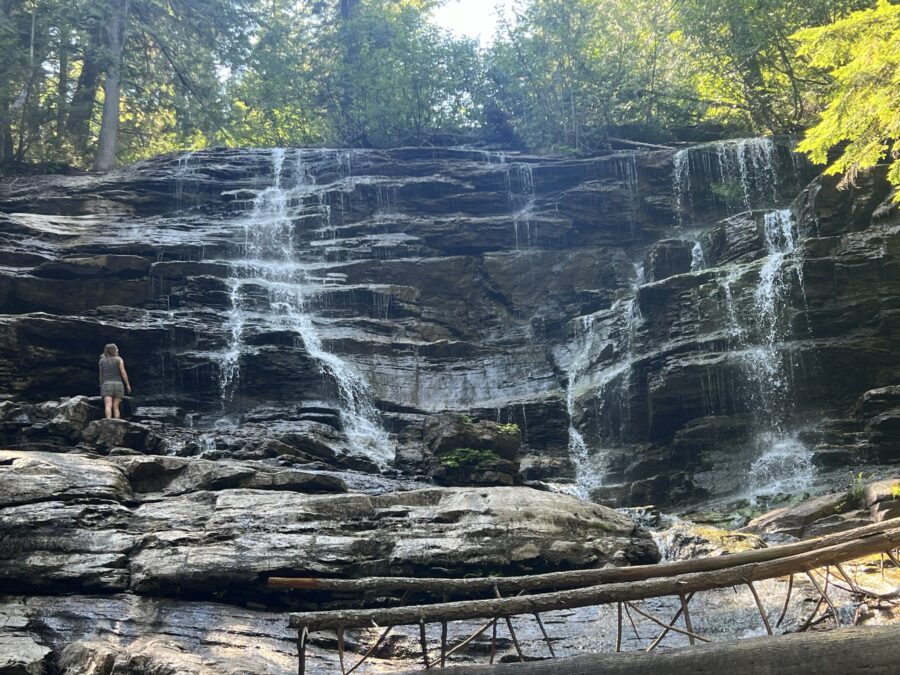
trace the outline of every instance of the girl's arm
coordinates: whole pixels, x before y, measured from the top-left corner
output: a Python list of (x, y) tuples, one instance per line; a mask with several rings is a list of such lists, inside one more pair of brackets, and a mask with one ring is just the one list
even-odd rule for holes
[(102, 387), (103, 381), (103, 371), (102, 366), (98, 366), (98, 371), (99, 383)]
[(128, 377), (127, 373), (124, 365), (124, 360), (120, 357), (119, 362), (119, 368), (121, 377), (125, 385), (126, 390), (130, 395), (131, 389)]

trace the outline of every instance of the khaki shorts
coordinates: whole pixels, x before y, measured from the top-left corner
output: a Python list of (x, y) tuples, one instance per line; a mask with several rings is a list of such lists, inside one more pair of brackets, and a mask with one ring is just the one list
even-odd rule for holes
[(107, 397), (108, 396), (116, 398), (124, 398), (124, 384), (120, 381), (106, 381), (101, 386), (101, 396)]

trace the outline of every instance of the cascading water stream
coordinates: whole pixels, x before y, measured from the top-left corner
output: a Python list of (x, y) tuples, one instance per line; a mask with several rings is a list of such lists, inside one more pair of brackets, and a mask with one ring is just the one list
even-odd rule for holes
[[(230, 261), (232, 274), (228, 281), (231, 304), (225, 324), (229, 341), (220, 361), (220, 386), (225, 403), (233, 396), (240, 374), (241, 357), (246, 351), (245, 334), (251, 322), (260, 324), (268, 330), (294, 333), (323, 374), (332, 377), (337, 386), (341, 402), (340, 413), (345, 432), (352, 446), (385, 465), (392, 459), (392, 445), (387, 434), (381, 427), (365, 381), (348, 362), (327, 351), (309, 312), (308, 296), (319, 288), (295, 256), (294, 210), (302, 210), (304, 197), (313, 197), (316, 208), (328, 223), (314, 181), (302, 163), (302, 151), (298, 151), (297, 164), (288, 179), (289, 185), (284, 187), (285, 149), (274, 149), (272, 153), (272, 184), (256, 194), (249, 215), (242, 220), (243, 233), (242, 258)], [(262, 288), (266, 296), (261, 308), (259, 298), (250, 294)]]
[(757, 441), (759, 456), (751, 467), (748, 492), (751, 496), (763, 492), (795, 491), (809, 485), (814, 474), (812, 453), (785, 428), (792, 407), (791, 376), (792, 364), (782, 345), (789, 336), (789, 325), (784, 313), (792, 286), (788, 277), (794, 272), (802, 294), (803, 280), (799, 265), (786, 265), (786, 260), (795, 252), (796, 244), (794, 219), (789, 209), (767, 212), (763, 218), (763, 236), (767, 255), (759, 269), (758, 282), (749, 296), (751, 313), (749, 325), (742, 325), (735, 303), (734, 285), (747, 270), (740, 267), (732, 268), (723, 283), (729, 330), (748, 385), (748, 396), (759, 430)]
[[(792, 404), (790, 387), (792, 364), (782, 344), (789, 336), (789, 322), (784, 315), (792, 285), (789, 272), (795, 272), (800, 292), (804, 294), (802, 272), (800, 265), (785, 265), (795, 251), (796, 239), (792, 213), (785, 208), (764, 213), (762, 228), (766, 255), (759, 269), (757, 285), (742, 291), (740, 284), (749, 272), (746, 266), (730, 266), (720, 283), (725, 301), (726, 328), (743, 374), (746, 398), (757, 423), (757, 458), (751, 467), (748, 494), (799, 489), (809, 484), (813, 474), (810, 452), (786, 427)], [(679, 229), (693, 203), (692, 177), (698, 186), (708, 183), (716, 200), (726, 204), (732, 214), (736, 208), (749, 211), (760, 206), (773, 208), (779, 200), (779, 179), (777, 147), (770, 138), (758, 138), (719, 142), (711, 146), (698, 146), (676, 152), (673, 157), (672, 181), (677, 223)], [(692, 250), (692, 272), (707, 267), (701, 243), (696, 241)], [(749, 305), (749, 311), (742, 314), (738, 308), (738, 293), (742, 302)]]
[(676, 225), (679, 229), (685, 225), (685, 218), (693, 207), (693, 193), (702, 184), (709, 186), (716, 199), (728, 206), (729, 213), (763, 207), (773, 208), (778, 202), (778, 153), (776, 144), (770, 138), (752, 138), (723, 141), (680, 150), (673, 154), (672, 189), (675, 207)]
[(692, 258), (691, 263), (691, 271), (698, 271), (703, 270), (706, 266), (705, 256), (700, 241), (694, 241), (691, 253)]
[[(612, 341), (612, 335), (597, 331), (597, 314), (580, 317), (576, 338), (579, 344), (567, 369), (566, 405), (569, 422), (568, 433), (568, 450), (576, 472), (576, 495), (588, 499), (592, 490), (603, 485), (603, 478), (609, 467), (608, 453), (601, 447), (592, 452), (576, 424), (579, 381), (587, 375), (592, 365), (592, 354), (597, 353), (597, 344), (606, 344)], [(619, 429), (601, 429), (600, 440), (620, 441), (630, 418), (629, 394), (632, 388), (633, 366), (637, 349), (637, 331), (642, 319), (636, 293), (644, 281), (643, 265), (635, 264), (630, 294), (614, 303), (610, 310), (615, 319), (613, 323), (619, 327), (618, 334), (624, 336), (624, 343), (620, 345), (621, 356), (614, 365), (599, 372), (599, 378), (592, 382), (592, 398), (596, 403), (596, 414), (601, 427), (605, 407), (608, 399), (615, 399), (618, 406)], [(620, 439), (614, 439), (617, 430)]]

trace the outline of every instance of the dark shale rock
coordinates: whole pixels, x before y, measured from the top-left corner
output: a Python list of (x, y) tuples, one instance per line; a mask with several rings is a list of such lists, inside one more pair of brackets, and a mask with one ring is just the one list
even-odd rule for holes
[(127, 448), (138, 451), (152, 452), (160, 443), (160, 439), (154, 435), (147, 426), (122, 419), (99, 419), (89, 424), (83, 431), (83, 438), (86, 443), (101, 451), (119, 447)]
[(48, 658), (53, 650), (49, 647), (38, 644), (30, 635), (2, 635), (0, 639), (2, 639), (2, 648), (0, 648), (0, 675), (42, 675), (48, 671)]
[[(612, 504), (667, 504), (743, 493), (762, 430), (789, 433), (816, 422), (802, 437), (822, 472), (900, 460), (900, 351), (900, 216), (881, 167), (859, 177), (852, 191), (839, 190), (779, 144), (772, 146), (772, 170), (743, 184), (727, 178), (720, 146), (709, 144), (688, 151), (688, 174), (674, 194), (672, 151), (621, 153), (591, 158), (553, 158), (441, 148), (286, 151), (283, 179), (308, 181), (292, 198), (293, 262), (304, 272), (303, 301), (317, 339), (310, 343), (289, 323), (265, 320), (272, 288), (246, 282), (238, 380), (229, 393), (220, 384), (234, 325), (229, 316), (247, 215), (255, 197), (273, 183), (272, 150), (216, 150), (156, 158), (101, 176), (62, 176), (0, 182), (0, 442), (11, 449), (0, 453), (0, 588), (18, 596), (0, 601), (0, 641), (26, 671), (48, 665), (70, 673), (209, 673), (292, 672), (296, 652), (283, 615), (210, 602), (269, 602), (264, 577), (284, 573), (316, 575), (518, 573), (658, 560), (655, 545), (631, 521), (613, 511), (557, 493), (507, 486), (525, 479), (570, 486), (578, 473), (569, 426), (585, 439), (588, 469), (603, 480), (592, 495)], [(758, 290), (770, 259), (764, 226), (770, 210), (791, 206), (795, 249), (781, 260), (777, 329), (766, 358), (777, 361), (788, 393), (761, 407), (763, 383), (746, 375), (756, 350), (772, 337), (759, 319)], [(893, 482), (868, 486), (864, 511), (833, 496), (762, 517), (752, 525), (768, 537), (811, 536), (894, 514)], [(392, 470), (353, 445), (336, 372), (315, 357), (318, 344), (364, 378), (398, 453)], [(107, 341), (119, 344), (139, 399), (123, 401), (125, 421), (105, 421), (96, 391), (97, 355)], [(731, 549), (717, 534), (688, 532), (673, 543), (683, 556)], [(493, 454), (462, 470), (439, 463), (464, 448)], [(397, 472), (470, 487), (423, 489)], [(311, 666), (334, 671), (335, 663), (318, 652)], [(692, 264), (697, 243), (705, 259)], [(519, 434), (499, 433), (515, 423)]]
[[(726, 179), (722, 147), (710, 143), (689, 150), (687, 179), (673, 192), (673, 152), (662, 151), (565, 160), (508, 153), (503, 164), (489, 153), (460, 149), (403, 149), (384, 151), (287, 150), (286, 160), (316, 182), (308, 203), (296, 204), (295, 260), (309, 269), (308, 307), (323, 346), (363, 374), (396, 442), (400, 469), (416, 476), (432, 469), (425, 420), (446, 411), (520, 425), (520, 460), (505, 457), (482, 472), (490, 483), (515, 481), (518, 461), (527, 480), (570, 481), (568, 388), (571, 365), (581, 358), (584, 372), (573, 375), (572, 421), (593, 453), (599, 447), (609, 452), (605, 490), (629, 501), (681, 501), (734, 491), (752, 458), (745, 447), (760, 424), (755, 387), (748, 383), (739, 341), (761, 343), (764, 331), (755, 325), (755, 294), (766, 257), (765, 216), (794, 199), (796, 251), (785, 257), (785, 332), (774, 351), (788, 366), (792, 391), (785, 417), (840, 419), (863, 392), (900, 383), (900, 363), (891, 338), (900, 331), (898, 213), (881, 167), (869, 173), (851, 192), (839, 191), (832, 177), (809, 181), (814, 171), (779, 142), (770, 147), (772, 168), (739, 184)], [(348, 447), (338, 385), (291, 331), (248, 313), (236, 391), (223, 405), (220, 358), (229, 341), (231, 260), (243, 241), (248, 204), (272, 181), (273, 152), (208, 150), (184, 158), (160, 157), (102, 176), (45, 177), (0, 184), (0, 388), (16, 405), (0, 415), (0, 435), (14, 447), (62, 450), (76, 445), (106, 453), (115, 448), (220, 458), (325, 464), (374, 472), (381, 467)], [(57, 419), (29, 404), (96, 391), (96, 353), (109, 340), (120, 344), (141, 402), (136, 421), (150, 431), (121, 440), (92, 427), (89, 440), (79, 439), (81, 419)], [(827, 468), (858, 460), (899, 461), (896, 405), (856, 418), (859, 429), (814, 447), (818, 465)], [(746, 420), (747, 437), (691, 442), (694, 425), (721, 418)], [(267, 289), (247, 287), (247, 304), (265, 305)], [(239, 430), (214, 428), (217, 416), (237, 420)], [(705, 258), (693, 272), (691, 251), (699, 242)], [(592, 345), (577, 345), (590, 324)], [(290, 420), (292, 430), (266, 428)], [(643, 284), (636, 264), (645, 260)]]
[(673, 239), (658, 241), (649, 251), (644, 263), (645, 278), (648, 282), (659, 281), (675, 275), (691, 271), (693, 257), (692, 254), (693, 244), (688, 241)]

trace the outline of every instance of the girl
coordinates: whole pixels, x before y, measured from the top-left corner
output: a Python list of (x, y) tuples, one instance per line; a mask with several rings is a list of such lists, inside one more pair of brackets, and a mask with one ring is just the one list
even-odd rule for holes
[(131, 390), (123, 359), (119, 355), (117, 346), (111, 343), (106, 345), (99, 361), (99, 373), (101, 392), (104, 401), (105, 413), (105, 418), (120, 418), (119, 404), (126, 391), (130, 396)]

